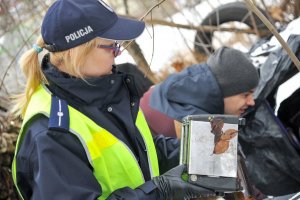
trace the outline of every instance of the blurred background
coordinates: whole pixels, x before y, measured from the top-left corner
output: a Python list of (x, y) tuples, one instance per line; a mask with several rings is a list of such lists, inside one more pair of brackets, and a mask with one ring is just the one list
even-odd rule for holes
[[(247, 53), (255, 43), (263, 39), (269, 39), (272, 35), (265, 26), (246, 6), (243, 1), (231, 0), (167, 0), (163, 1), (153, 0), (106, 0), (105, 2), (115, 9), (118, 14), (146, 21), (147, 28), (137, 40), (130, 43), (126, 42), (123, 44), (124, 50), (121, 56), (116, 59), (116, 64), (131, 63), (148, 79), (153, 83), (159, 83), (172, 73), (178, 72), (192, 64), (203, 62), (212, 51), (223, 45), (230, 46)], [(18, 130), (20, 126), (20, 121), (11, 119), (8, 112), (10, 105), (10, 95), (15, 94), (23, 89), (24, 78), (19, 67), (18, 61), (23, 52), (32, 47), (40, 31), (40, 26), (45, 12), (54, 0), (0, 0), (0, 167), (0, 199), (17, 199), (10, 176), (10, 166)], [(252, 0), (255, 4), (274, 26), (279, 31), (283, 30), (292, 21), (299, 17), (300, 11), (300, 0)], [(287, 87), (289, 93), (280, 95), (281, 101), (299, 87), (295, 83), (300, 83), (299, 73)]]

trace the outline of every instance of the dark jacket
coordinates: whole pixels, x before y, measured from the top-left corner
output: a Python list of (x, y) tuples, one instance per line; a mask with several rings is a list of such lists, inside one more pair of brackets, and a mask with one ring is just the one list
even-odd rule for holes
[(219, 86), (216, 80), (208, 66), (204, 63), (191, 66), (178, 73), (171, 75), (163, 82), (155, 86), (150, 99), (150, 106), (155, 109), (176, 120), (181, 121), (183, 117), (188, 115), (201, 114), (224, 114), (224, 107), (223, 96)]
[[(134, 80), (131, 76), (118, 72), (113, 68), (113, 74), (97, 78), (89, 78), (85, 80), (72, 77), (59, 71), (49, 63), (49, 57), (47, 54), (42, 61), (42, 69), (49, 83), (48, 89), (60, 98), (66, 100), (68, 104), (75, 108), (81, 112), (125, 143), (134, 153), (142, 170), (145, 180), (149, 182), (134, 190), (129, 188), (123, 188), (116, 191), (112, 194), (113, 198), (123, 197), (121, 199), (160, 199), (161, 197), (155, 185), (151, 180), (146, 152), (144, 151), (145, 145), (135, 123), (139, 106), (139, 96), (136, 90)], [(68, 132), (51, 130), (48, 129), (48, 118), (41, 116), (36, 116), (26, 128), (26, 133), (19, 151), (17, 155), (17, 176), (19, 188), (26, 199), (61, 199), (65, 200), (70, 199), (95, 199), (101, 195), (101, 187), (94, 176), (83, 147), (77, 137)], [(161, 174), (179, 163), (179, 143), (176, 139), (159, 136), (155, 138)]]
[(168, 137), (177, 137), (176, 132), (174, 121), (174, 119), (151, 107), (149, 104), (151, 96), (155, 87), (151, 87), (143, 96), (140, 101), (140, 107), (142, 110), (147, 121), (148, 125), (151, 130), (152, 134), (157, 135), (164, 133), (163, 134)]
[(149, 126), (155, 135), (156, 134), (162, 133), (166, 135), (176, 137), (176, 133), (175, 129), (174, 120), (181, 121), (183, 117), (188, 115), (203, 114), (224, 114), (224, 107), (223, 96), (219, 86), (214, 76), (207, 65), (203, 63), (191, 66), (178, 73), (170, 75), (165, 81), (149, 89), (144, 95), (141, 100), (141, 107), (147, 120)]

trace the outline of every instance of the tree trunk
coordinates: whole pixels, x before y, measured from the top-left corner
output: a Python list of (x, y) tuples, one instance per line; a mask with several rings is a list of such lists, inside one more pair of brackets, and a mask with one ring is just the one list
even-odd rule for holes
[[(138, 67), (138, 69), (142, 71), (146, 77), (150, 79), (152, 82), (157, 83), (159, 82), (159, 80), (151, 70), (140, 48), (138, 44), (134, 41), (132, 41), (130, 45), (127, 48), (127, 50), (131, 56), (132, 56), (136, 63)], [(127, 42), (123, 45), (125, 46), (130, 42)]]

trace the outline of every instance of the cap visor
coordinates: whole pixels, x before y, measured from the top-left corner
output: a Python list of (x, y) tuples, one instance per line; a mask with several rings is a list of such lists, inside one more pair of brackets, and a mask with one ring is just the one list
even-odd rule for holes
[(104, 33), (100, 35), (99, 36), (99, 37), (108, 39), (117, 40), (132, 40), (136, 38), (140, 35), (141, 35), (144, 30), (145, 26), (145, 23), (142, 21), (135, 20), (126, 18), (118, 17), (118, 19), (116, 23), (109, 29)]

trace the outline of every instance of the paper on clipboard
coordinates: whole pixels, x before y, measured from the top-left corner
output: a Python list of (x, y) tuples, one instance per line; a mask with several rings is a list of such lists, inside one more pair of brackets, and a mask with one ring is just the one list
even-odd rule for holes
[[(221, 153), (214, 153), (215, 146), (216, 146), (215, 142), (216, 136), (212, 131), (212, 127), (210, 122), (198, 121), (191, 121), (190, 126), (190, 140), (189, 147), (190, 151), (188, 159), (189, 174), (194, 174), (212, 176), (237, 177), (237, 134), (232, 138), (226, 141), (228, 147), (225, 152)], [(224, 123), (222, 129), (222, 135), (228, 130), (238, 130), (238, 124), (232, 124)]]

